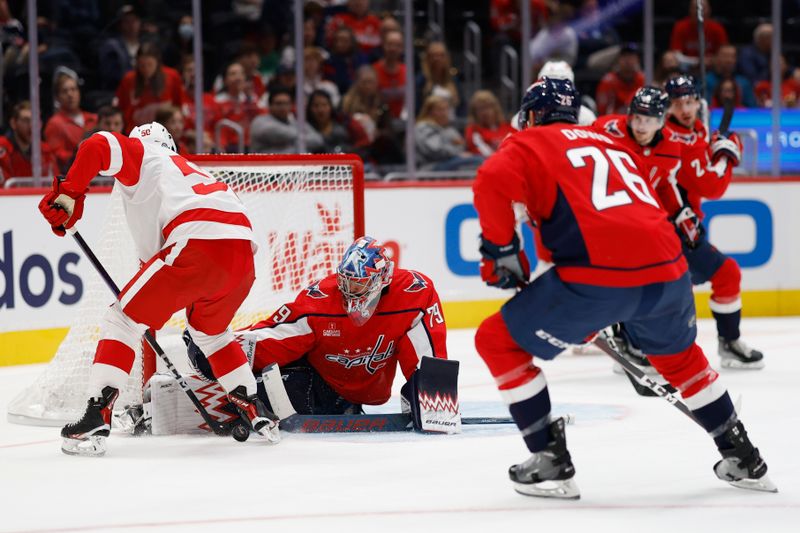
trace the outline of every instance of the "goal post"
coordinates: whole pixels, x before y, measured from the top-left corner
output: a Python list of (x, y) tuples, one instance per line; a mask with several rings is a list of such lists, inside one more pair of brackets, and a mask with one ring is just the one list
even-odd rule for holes
[[(231, 325), (235, 329), (265, 318), (285, 302), (294, 300), (298, 291), (334, 270), (347, 246), (357, 237), (364, 234), (363, 163), (357, 156), (340, 154), (304, 155), (260, 155), (222, 154), (193, 156), (187, 159), (205, 172), (226, 183), (246, 206), (258, 247), (255, 258), (256, 280), (250, 293), (239, 309)], [(103, 315), (114, 298), (99, 276), (93, 271), (85, 281), (86, 290), (74, 314), (75, 318), (54, 357), (38, 378), (8, 405), (8, 419), (13, 422), (35, 425), (60, 425), (78, 418), (85, 408), (89, 376)], [(91, 244), (98, 257), (118, 285), (123, 286), (140, 266), (118, 192), (113, 189), (103, 221), (100, 241)], [(143, 383), (155, 367), (150, 355), (143, 355), (140, 348), (130, 377), (116, 404), (119, 408), (142, 402)], [(184, 313), (175, 314), (159, 334), (159, 340), (176, 364), (186, 360), (179, 334), (185, 326)]]

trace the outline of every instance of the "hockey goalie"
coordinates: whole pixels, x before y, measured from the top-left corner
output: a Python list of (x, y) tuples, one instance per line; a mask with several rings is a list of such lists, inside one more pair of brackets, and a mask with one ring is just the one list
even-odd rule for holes
[[(401, 409), (411, 415), (415, 430), (448, 433), (459, 433), (461, 424), (457, 394), (458, 362), (447, 360), (445, 320), (437, 292), (428, 276), (415, 271), (395, 268), (384, 247), (373, 238), (364, 236), (358, 239), (347, 249), (335, 272), (303, 289), (293, 302), (282, 305), (270, 318), (235, 333), (236, 338), (250, 361), (259, 386), (259, 397), (281, 420), (296, 413), (319, 415), (362, 414), (362, 405), (379, 405), (388, 402), (398, 364), (406, 382), (401, 389)], [(138, 431), (144, 428), (156, 435), (205, 432), (203, 421), (183, 395), (170, 375), (155, 374), (146, 389), (144, 411), (132, 415), (139, 420)], [(231, 423), (235, 413), (216, 382), (216, 372), (191, 332), (183, 333), (190, 361), (197, 374), (186, 377), (190, 385), (209, 408), (209, 413), (224, 423)]]

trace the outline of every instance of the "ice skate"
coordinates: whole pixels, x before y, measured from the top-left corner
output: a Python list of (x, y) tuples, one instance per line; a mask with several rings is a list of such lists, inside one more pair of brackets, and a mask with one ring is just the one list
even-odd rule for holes
[(244, 385), (240, 385), (228, 394), (229, 399), (236, 407), (241, 415), (242, 419), (246, 420), (252, 430), (259, 435), (264, 436), (270, 443), (278, 443), (281, 439), (278, 424), (279, 421), (275, 415), (268, 410), (260, 399), (255, 394), (247, 396)]
[(570, 455), (566, 447), (565, 430), (565, 422), (563, 418), (559, 418), (551, 423), (549, 428), (552, 439), (545, 450), (534, 454), (525, 462), (511, 466), (509, 470), (509, 476), (513, 483), (516, 492), (525, 495), (549, 498), (570, 499), (580, 499), (580, 492), (573, 479), (575, 472)]
[(742, 369), (760, 369), (764, 367), (763, 353), (750, 347), (740, 339), (733, 340), (729, 340), (719, 337), (718, 353), (721, 359), (721, 365), (723, 368)]
[(719, 450), (723, 459), (714, 465), (714, 471), (718, 478), (736, 487), (745, 489), (770, 492), (778, 492), (777, 488), (767, 475), (767, 465), (761, 457), (758, 449), (753, 447), (740, 420), (724, 434), (724, 438), (730, 443), (731, 447)]
[(120, 393), (116, 388), (106, 387), (102, 391), (102, 396), (98, 398), (90, 398), (85, 413), (79, 421), (67, 425), (62, 428), (61, 435), (64, 439), (61, 448), (64, 453), (69, 455), (90, 456), (101, 456), (105, 454), (106, 450), (105, 438), (110, 434), (113, 405)]

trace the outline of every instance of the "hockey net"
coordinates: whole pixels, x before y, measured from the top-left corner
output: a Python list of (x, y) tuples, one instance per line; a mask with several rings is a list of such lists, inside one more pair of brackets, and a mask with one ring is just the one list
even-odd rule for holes
[[(256, 281), (249, 295), (236, 314), (232, 326), (235, 330), (267, 317), (282, 304), (293, 300), (299, 290), (334, 270), (347, 246), (363, 232), (363, 166), (359, 157), (346, 155), (205, 155), (192, 158), (193, 162), (231, 187), (247, 207), (259, 248), (255, 257)], [(101, 319), (114, 297), (99, 276), (93, 271), (85, 285), (86, 291), (67, 334), (45, 371), (8, 406), (9, 421), (36, 425), (58, 425), (79, 418), (85, 408), (90, 371), (100, 332)], [(100, 241), (89, 244), (117, 284), (121, 288), (138, 269), (138, 261), (118, 192), (115, 188), (111, 194)], [(130, 377), (116, 404), (117, 408), (142, 402), (143, 382), (155, 365), (140, 348)], [(186, 356), (179, 334), (185, 325), (184, 312), (178, 312), (158, 334), (159, 342), (173, 362), (180, 367)]]

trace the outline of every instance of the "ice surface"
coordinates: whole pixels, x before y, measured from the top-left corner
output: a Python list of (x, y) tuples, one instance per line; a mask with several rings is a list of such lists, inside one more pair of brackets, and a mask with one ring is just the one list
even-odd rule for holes
[[(755, 444), (760, 448), (780, 493), (770, 494), (738, 490), (716, 479), (711, 469), (718, 456), (710, 438), (663, 399), (637, 397), (625, 378), (611, 373), (611, 362), (605, 355), (565, 355), (543, 365), (556, 411), (576, 414), (576, 421), (566, 431), (582, 495), (581, 501), (549, 501), (516, 495), (507, 479), (507, 466), (527, 458), (527, 451), (513, 426), (467, 427), (461, 436), (438, 436), (407, 434), (343, 435), (285, 435), (282, 443), (275, 447), (252, 440), (241, 445), (228, 438), (187, 436), (135, 438), (111, 434), (106, 458), (69, 457), (60, 452), (58, 429), (12, 425), (0, 418), (0, 531), (239, 531), (388, 532), (602, 532), (800, 532), (800, 455), (798, 447), (800, 408), (800, 318), (744, 320), (743, 339), (767, 355), (763, 371), (721, 371), (734, 399), (742, 395), (741, 415)], [(451, 357), (461, 360), (460, 391), (463, 415), (506, 415), (487, 370), (474, 351), (471, 330), (450, 331), (448, 345)], [(9, 401), (42, 370), (40, 365), (0, 368), (0, 408), (3, 414)], [(713, 321), (700, 321), (700, 341), (714, 367), (719, 367)], [(400, 408), (396, 396), (385, 410)]]

